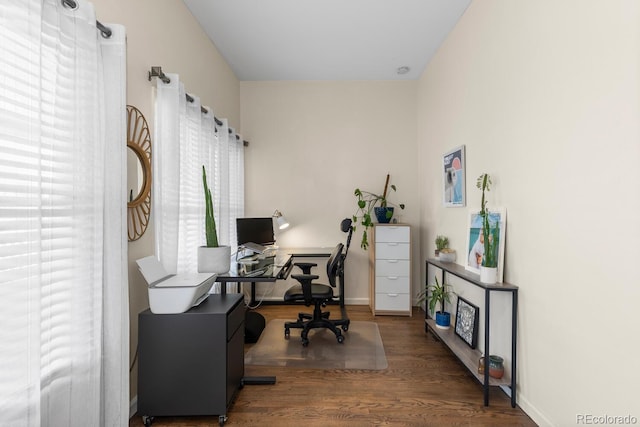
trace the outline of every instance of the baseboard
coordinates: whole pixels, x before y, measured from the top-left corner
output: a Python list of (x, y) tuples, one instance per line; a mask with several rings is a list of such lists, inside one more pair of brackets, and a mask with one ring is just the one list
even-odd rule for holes
[(517, 403), (520, 408), (540, 427), (551, 427), (555, 425), (548, 419), (534, 406), (524, 397), (520, 394), (518, 394)]
[(134, 417), (136, 415), (137, 411), (137, 395), (133, 397), (133, 398), (130, 402), (130, 419)]

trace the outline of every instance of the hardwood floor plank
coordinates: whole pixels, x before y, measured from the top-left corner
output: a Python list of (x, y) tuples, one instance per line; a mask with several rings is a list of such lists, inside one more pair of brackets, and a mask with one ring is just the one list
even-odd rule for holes
[[(273, 385), (247, 385), (238, 394), (228, 413), (226, 426), (324, 426), (520, 426), (527, 427), (536, 425), (519, 407), (511, 408), (509, 398), (497, 386), (490, 389), (490, 407), (483, 407), (482, 386), (443, 344), (424, 331), (424, 313), (415, 307), (413, 317), (378, 316), (374, 318), (367, 306), (348, 306), (350, 320), (376, 321), (383, 341), (389, 369), (379, 371), (303, 369), (273, 366), (245, 366), (245, 376), (275, 375), (278, 381)], [(218, 416), (205, 417), (156, 417), (152, 426), (195, 427), (218, 425)], [(304, 306), (261, 306), (257, 311), (264, 315), (267, 321), (274, 319), (294, 319), (299, 311), (307, 311)], [(141, 417), (135, 415), (130, 422), (130, 427), (143, 426)], [(245, 353), (252, 345), (245, 344)]]

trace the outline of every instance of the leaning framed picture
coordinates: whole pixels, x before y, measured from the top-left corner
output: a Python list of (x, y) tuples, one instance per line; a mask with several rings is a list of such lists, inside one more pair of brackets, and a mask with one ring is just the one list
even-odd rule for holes
[[(480, 268), (484, 255), (484, 237), (482, 234), (482, 218), (479, 213), (480, 209), (478, 208), (469, 212), (469, 217), (467, 227), (467, 240), (466, 251), (465, 268), (478, 274), (480, 273)], [(503, 279), (504, 249), (506, 225), (506, 210), (502, 208), (489, 209), (489, 222), (491, 228), (499, 227), (497, 235), (498, 237), (497, 272), (497, 281), (502, 283)]]
[(457, 147), (443, 155), (443, 203), (445, 207), (465, 207), (465, 146)]
[(458, 297), (457, 304), (457, 308), (455, 322), (455, 333), (473, 349), (477, 347), (479, 314), (479, 308), (468, 301), (461, 297)]

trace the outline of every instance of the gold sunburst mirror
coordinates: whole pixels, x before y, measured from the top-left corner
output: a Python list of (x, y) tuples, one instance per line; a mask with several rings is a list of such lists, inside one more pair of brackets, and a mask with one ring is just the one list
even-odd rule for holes
[(128, 241), (134, 241), (140, 238), (145, 232), (149, 222), (151, 207), (151, 139), (147, 122), (142, 113), (135, 107), (127, 105), (127, 181)]

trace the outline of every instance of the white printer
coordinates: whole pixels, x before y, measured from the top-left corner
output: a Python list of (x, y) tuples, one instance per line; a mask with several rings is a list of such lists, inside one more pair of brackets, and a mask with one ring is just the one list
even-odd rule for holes
[(208, 297), (211, 288), (215, 282), (217, 275), (209, 273), (197, 273), (172, 275), (168, 274), (162, 265), (154, 255), (136, 260), (138, 267), (148, 285), (150, 311), (155, 314), (176, 314), (185, 312), (191, 308), (198, 305)]

